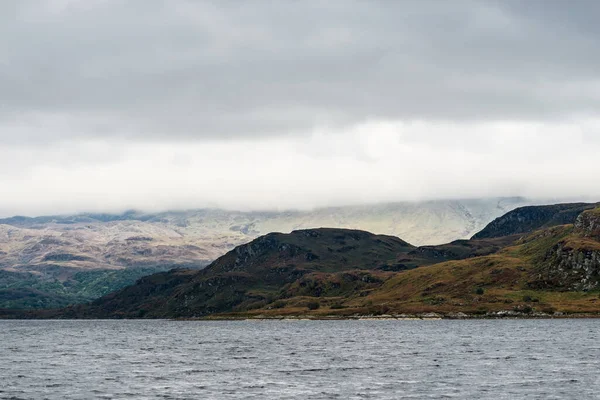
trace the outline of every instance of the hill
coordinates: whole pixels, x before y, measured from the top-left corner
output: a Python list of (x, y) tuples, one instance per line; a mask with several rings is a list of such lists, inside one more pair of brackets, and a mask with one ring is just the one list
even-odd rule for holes
[(280, 308), (282, 299), (293, 299), (301, 304), (307, 303), (306, 297), (351, 297), (375, 288), (399, 271), (407, 270), (445, 260), (470, 257), (476, 254), (493, 252), (503, 243), (514, 241), (517, 237), (497, 239), (493, 241), (459, 241), (439, 247), (431, 246), (420, 248), (411, 245), (395, 237), (371, 234), (363, 231), (321, 228), (317, 229), (295, 231), (289, 234), (273, 233), (259, 238), (245, 245), (239, 246), (214, 262), (202, 271), (175, 270), (143, 278), (134, 285), (104, 297), (86, 306), (72, 307), (65, 315), (71, 317), (153, 317), (157, 318), (174, 317), (199, 317), (221, 312), (244, 311), (271, 307)]
[(494, 316), (575, 313), (600, 313), (600, 208), (581, 212), (574, 224), (559, 225), (519, 235), (490, 239), (460, 241), (440, 246), (415, 247), (397, 238), (350, 230), (328, 229), (301, 230), (286, 234), (270, 234), (236, 248), (201, 271), (175, 270), (143, 278), (133, 285), (85, 305), (76, 306), (56, 312), (47, 312), (45, 316), (74, 318), (191, 317), (311, 316), (320, 317), (384, 314), (415, 314), (458, 315), (462, 313)]
[(454, 312), (475, 313), (500, 313), (506, 315), (535, 312), (556, 313), (600, 313), (600, 236), (597, 231), (600, 224), (600, 209), (583, 211), (574, 223), (537, 230), (494, 254), (460, 261), (452, 261), (396, 275), (364, 299), (353, 299), (346, 302), (349, 307), (359, 308), (369, 304), (384, 306), (388, 310), (400, 310), (411, 313), (422, 312), (450, 313)]
[(530, 232), (534, 230), (565, 224), (573, 224), (577, 218), (583, 211), (593, 209), (600, 206), (600, 203), (573, 203), (571, 204), (562, 204), (539, 206), (527, 206), (518, 208), (507, 213), (497, 218), (486, 226), (483, 230), (474, 235), (473, 239), (491, 238)]
[(89, 301), (128, 285), (145, 275), (174, 268), (200, 269), (235, 247), (270, 232), (285, 232), (322, 226), (369, 230), (377, 233), (400, 236), (414, 244), (435, 244), (469, 236), (497, 216), (529, 201), (519, 198), (495, 198), (495, 199), (436, 201), (416, 203), (400, 203), (318, 209), (313, 211), (263, 212), (241, 212), (218, 210), (196, 210), (156, 213), (146, 213), (131, 211), (119, 214), (87, 214), (35, 217), (13, 217), (0, 220), (0, 308), (37, 308), (60, 307), (70, 304)]

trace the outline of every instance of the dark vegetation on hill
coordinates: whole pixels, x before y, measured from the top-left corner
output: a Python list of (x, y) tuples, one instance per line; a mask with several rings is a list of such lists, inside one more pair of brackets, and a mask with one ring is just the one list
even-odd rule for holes
[[(136, 284), (105, 296), (87, 305), (72, 306), (65, 309), (18, 315), (23, 317), (98, 318), (137, 318), (279, 316), (346, 316), (371, 314), (428, 313), (449, 314), (461, 312), (472, 314), (530, 315), (534, 313), (600, 313), (600, 210), (581, 205), (564, 205), (522, 210), (517, 213), (526, 226), (522, 229), (516, 226), (512, 217), (506, 219), (510, 223), (500, 224), (495, 221), (483, 231), (489, 236), (501, 226), (510, 236), (456, 241), (446, 245), (415, 247), (397, 238), (344, 229), (308, 229), (285, 234), (273, 233), (236, 248), (214, 262), (203, 271), (173, 270), (142, 278)], [(6, 312), (5, 317), (15, 317), (15, 312)], [(562, 224), (566, 219), (572, 223)]]
[[(166, 269), (161, 267), (144, 267), (115, 270), (80, 270), (58, 266), (54, 269), (50, 268), (43, 272), (49, 278), (45, 279), (30, 272), (21, 272), (0, 270), (0, 304), (5, 308), (16, 309), (59, 308), (74, 304), (88, 302), (132, 284), (143, 277)], [(58, 275), (62, 279), (55, 279)]]
[(511, 235), (528, 233), (540, 229), (560, 225), (569, 224), (573, 224), (577, 218), (583, 211), (593, 209), (600, 206), (600, 203), (593, 204), (585, 203), (574, 203), (570, 204), (562, 204), (543, 206), (531, 206), (521, 207), (509, 212), (502, 216), (497, 218), (489, 224), (481, 231), (473, 236), (473, 239), (493, 238)]

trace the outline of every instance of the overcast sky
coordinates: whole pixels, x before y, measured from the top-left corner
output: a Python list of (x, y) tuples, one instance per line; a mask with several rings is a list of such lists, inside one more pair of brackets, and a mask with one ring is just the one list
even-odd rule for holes
[(32, 215), (86, 211), (116, 211), (128, 208), (154, 210), (211, 206), (238, 209), (278, 209), (407, 200), (499, 196), (558, 197), (600, 199), (600, 4), (596, 0), (441, 1), (215, 1), (5, 0), (0, 3), (0, 215)]

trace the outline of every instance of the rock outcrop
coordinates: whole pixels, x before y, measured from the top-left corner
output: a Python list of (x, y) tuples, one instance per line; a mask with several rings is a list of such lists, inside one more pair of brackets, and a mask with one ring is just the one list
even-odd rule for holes
[(592, 210), (586, 211), (580, 214), (576, 221), (574, 225), (576, 232), (585, 237), (600, 241), (600, 207)]
[(574, 248), (565, 242), (561, 242), (553, 248), (544, 261), (540, 270), (537, 281), (533, 286), (537, 288), (582, 291), (587, 291), (598, 288), (600, 283), (600, 249), (596, 250), (583, 248)]
[(538, 279), (533, 286), (551, 289), (585, 291), (593, 290), (600, 287), (600, 207), (582, 212), (577, 218), (574, 224), (573, 233), (555, 245), (546, 255), (541, 263)]

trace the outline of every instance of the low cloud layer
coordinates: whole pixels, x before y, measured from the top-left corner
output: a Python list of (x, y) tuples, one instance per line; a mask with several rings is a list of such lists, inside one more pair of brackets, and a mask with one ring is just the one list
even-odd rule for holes
[(69, 0), (36, 1), (0, 2), (0, 181), (4, 189), (0, 201), (0, 214), (34, 214), (133, 208), (156, 209), (212, 206), (245, 209), (302, 208), (329, 205), (436, 198), (517, 195), (536, 197), (600, 197), (599, 171), (600, 135), (600, 29), (595, 19), (600, 12), (597, 1), (455, 1), (233, 2)]
[(156, 210), (202, 207), (222, 207), (241, 210), (305, 208), (390, 201), (497, 196), (600, 198), (600, 189), (597, 178), (600, 174), (600, 143), (587, 140), (584, 132), (600, 128), (600, 121), (589, 121), (576, 132), (573, 125), (501, 123), (448, 124), (387, 122), (363, 123), (347, 130), (317, 129), (309, 136), (201, 142), (184, 142), (80, 141), (47, 148), (5, 147), (0, 152), (1, 179), (10, 190), (2, 195), (3, 214), (41, 214), (80, 211), (117, 211), (129, 208)]

